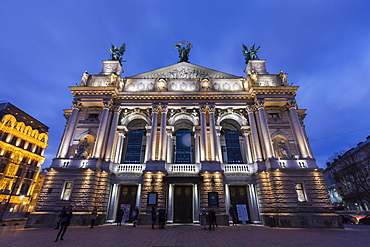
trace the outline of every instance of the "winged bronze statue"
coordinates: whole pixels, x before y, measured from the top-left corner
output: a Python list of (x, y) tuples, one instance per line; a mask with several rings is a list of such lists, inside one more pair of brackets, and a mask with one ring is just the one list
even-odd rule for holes
[(255, 47), (255, 43), (252, 47), (251, 46), (249, 51), (248, 48), (245, 44), (242, 44), (243, 49), (242, 51), (245, 58), (245, 60), (246, 64), (247, 64), (249, 60), (259, 60), (258, 55), (257, 57), (257, 52), (259, 51), (261, 47), (259, 46), (256, 50)]
[(109, 60), (115, 60), (120, 62), (121, 65), (123, 61), (124, 62), (126, 62), (122, 60), (122, 56), (123, 56), (126, 50), (126, 45), (125, 43), (119, 48), (111, 43), (111, 49), (108, 50), (111, 52), (111, 59)]

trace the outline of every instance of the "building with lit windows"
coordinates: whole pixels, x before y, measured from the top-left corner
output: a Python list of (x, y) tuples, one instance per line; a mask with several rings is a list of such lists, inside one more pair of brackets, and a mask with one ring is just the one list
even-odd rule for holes
[(122, 77), (123, 71), (119, 60), (104, 60), (102, 70), (99, 74), (89, 74), (86, 70), (79, 86), (69, 87), (73, 96), (72, 108), (64, 111), (67, 121), (58, 152), (47, 173), (36, 211), (30, 215), (27, 225), (33, 227), (51, 225), (60, 209), (71, 204), (74, 208), (73, 225), (88, 225), (90, 213), (94, 207), (98, 207), (100, 223), (116, 221), (117, 209), (123, 208), (126, 212), (124, 220), (129, 222), (132, 210), (139, 207), (139, 224), (150, 224), (152, 206), (165, 209), (167, 224), (200, 223), (199, 213), (202, 208), (212, 208), (216, 211), (218, 224), (229, 225), (229, 209), (232, 204), (238, 213), (238, 220), (243, 223), (272, 224), (284, 227), (342, 227), (339, 217), (333, 212), (322, 175), (313, 157), (303, 124), (305, 110), (298, 108), (295, 97), (298, 87), (289, 85), (285, 73), (270, 74), (266, 71), (265, 60), (249, 60), (245, 70), (245, 76), (237, 76), (203, 67), (185, 61), (137, 75)]
[(34, 194), (34, 190), (37, 183), (41, 165), (44, 161), (43, 153), (47, 146), (48, 136), (48, 127), (34, 118), (8, 102), (0, 102), (0, 195), (0, 219), (21, 217), (25, 213), (33, 211), (35, 202), (37, 195)]

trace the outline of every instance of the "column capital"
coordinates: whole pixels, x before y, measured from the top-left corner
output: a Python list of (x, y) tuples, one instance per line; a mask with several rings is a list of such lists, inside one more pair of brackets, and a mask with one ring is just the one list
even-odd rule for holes
[(202, 113), (206, 113), (207, 111), (208, 109), (209, 111), (209, 107), (208, 104), (203, 104), (199, 105), (199, 106), (201, 114)]
[(296, 109), (297, 109), (297, 105), (296, 100), (289, 100), (286, 105), (287, 109), (289, 109), (289, 110), (293, 108)]
[(157, 113), (158, 115), (159, 110), (160, 112), (161, 106), (158, 104), (153, 104), (152, 107), (152, 113)]
[(210, 113), (215, 113), (215, 109), (216, 109), (215, 105), (208, 105), (208, 109)]
[(80, 101), (74, 100), (76, 101), (72, 101), (72, 109), (75, 109), (82, 110), (84, 107)]
[(167, 113), (168, 109), (168, 105), (164, 104), (161, 104), (159, 107), (161, 108), (161, 112), (163, 113)]
[(112, 109), (114, 113), (118, 113), (119, 114), (122, 110), (121, 106), (114, 105), (113, 107), (112, 105)]
[(103, 108), (110, 108), (114, 105), (113, 104), (112, 100), (105, 100), (101, 103), (103, 103)]
[(259, 109), (264, 108), (264, 106), (265, 100), (263, 99), (256, 99), (255, 102), (255, 106)]
[(254, 105), (247, 105), (246, 108), (247, 113), (249, 114), (250, 113), (254, 113), (256, 110), (256, 106)]

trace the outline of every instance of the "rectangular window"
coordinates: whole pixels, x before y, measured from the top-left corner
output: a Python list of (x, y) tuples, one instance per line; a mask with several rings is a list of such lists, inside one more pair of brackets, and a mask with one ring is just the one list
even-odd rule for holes
[(303, 184), (304, 183), (295, 183), (295, 189), (298, 197), (298, 201), (301, 202), (307, 202), (307, 199)]
[(61, 200), (69, 200), (71, 195), (73, 182), (65, 182), (64, 187), (61, 198)]
[(100, 114), (89, 114), (88, 117), (88, 119), (98, 119), (99, 115)]
[(278, 119), (279, 118), (279, 114), (277, 113), (268, 113), (269, 118), (272, 119)]
[(47, 194), (51, 194), (53, 190), (53, 188), (48, 188), (47, 193)]

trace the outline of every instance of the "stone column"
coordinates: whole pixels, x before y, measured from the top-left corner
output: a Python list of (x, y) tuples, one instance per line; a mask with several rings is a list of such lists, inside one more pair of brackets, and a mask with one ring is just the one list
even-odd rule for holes
[(150, 144), (151, 138), (151, 134), (152, 133), (148, 132), (148, 128), (146, 126), (146, 147), (144, 161), (142, 162), (146, 163), (149, 158), (150, 160), (151, 146), (151, 142)]
[(168, 109), (167, 105), (161, 105), (161, 120), (160, 133), (159, 152), (159, 160), (163, 160), (164, 162), (166, 159), (166, 140), (166, 135), (167, 117), (167, 109)]
[(221, 136), (220, 129), (217, 133), (217, 146), (218, 154), (219, 162), (222, 163), (223, 163), (222, 149), (221, 146)]
[(247, 106), (246, 109), (248, 113), (248, 115), (251, 131), (251, 135), (253, 143), (254, 152), (256, 161), (263, 161), (261, 148), (258, 136), (257, 127), (254, 115), (254, 112), (255, 108), (251, 106)]
[(174, 188), (174, 184), (169, 184), (168, 196), (167, 215), (167, 223), (173, 223), (173, 198)]
[(116, 217), (118, 204), (119, 197), (119, 185), (117, 184), (113, 184), (112, 186), (112, 190), (110, 198), (109, 205), (108, 218), (107, 216), (108, 221), (114, 222)]
[(202, 105), (200, 106), (201, 118), (201, 134), (200, 139), (201, 157), (201, 161), (208, 160), (207, 134), (206, 117), (207, 105)]
[(265, 146), (267, 158), (272, 158), (274, 157), (273, 152), (272, 144), (269, 131), (268, 124), (266, 118), (264, 107), (264, 100), (256, 100), (256, 105), (258, 109), (259, 114), (259, 120), (260, 120), (263, 139), (263, 145)]
[(247, 163), (252, 163), (254, 162), (252, 156), (251, 151), (251, 147), (249, 139), (250, 132), (249, 134), (248, 130), (248, 126), (244, 126), (242, 127), (244, 140), (246, 150), (244, 151), (246, 151), (247, 159)]
[(109, 114), (109, 110), (111, 106), (111, 102), (109, 101), (104, 101), (103, 103), (104, 105), (102, 114), (99, 127), (97, 134), (97, 139), (96, 137), (95, 144), (93, 154), (92, 156), (95, 158), (99, 158), (102, 151), (102, 149), (104, 138), (106, 127), (107, 129)]
[(225, 203), (226, 211), (229, 215), (229, 209), (231, 204), (230, 195), (229, 184), (225, 184)]
[(151, 135), (150, 146), (151, 144), (150, 150), (149, 160), (156, 160), (156, 152), (157, 134), (157, 129), (158, 117), (158, 113), (160, 109), (159, 105), (155, 105), (157, 104), (153, 105), (152, 106), (152, 122)]
[(217, 143), (217, 138), (215, 124), (215, 107), (214, 105), (210, 105), (209, 108), (209, 114), (210, 120), (209, 118), (210, 126), (210, 134), (211, 139), (210, 143), (211, 153), (211, 160), (214, 161), (219, 157), (216, 157)]
[(195, 141), (194, 139), (195, 144), (195, 148), (194, 152), (195, 158), (195, 163), (199, 164), (201, 159), (200, 156), (200, 149), (199, 136), (200, 136), (198, 131), (197, 131), (194, 126), (193, 130), (194, 134)]
[(248, 184), (249, 197), (250, 211), (251, 217), (250, 221), (253, 223), (260, 223), (260, 218), (259, 216), (260, 214), (257, 199), (255, 188), (255, 185), (253, 184)]
[(169, 165), (169, 163), (174, 163), (172, 162), (173, 154), (173, 144), (172, 140), (173, 136), (172, 135), (173, 128), (171, 125), (170, 128), (167, 129), (167, 154), (166, 161)]
[(199, 201), (198, 186), (197, 184), (193, 184), (193, 203), (194, 207), (193, 208), (193, 223), (197, 224), (200, 223), (199, 214)]
[(78, 119), (79, 112), (83, 107), (81, 103), (77, 101), (73, 101), (72, 109), (72, 113), (67, 124), (60, 147), (57, 157), (60, 158), (66, 158), (71, 142), (74, 132), (76, 128), (76, 124)]
[(114, 163), (116, 163), (120, 164), (122, 159), (122, 154), (124, 146), (124, 144), (125, 134), (121, 132), (119, 132), (118, 135), (118, 141), (116, 149), (115, 160), (114, 158)]
[(105, 159), (109, 162), (112, 158), (113, 152), (113, 146), (116, 135), (119, 118), (119, 115), (121, 111), (121, 109), (119, 106), (115, 106), (117, 107), (114, 107), (114, 113), (111, 127), (107, 146)]
[(137, 189), (137, 193), (136, 198), (135, 207), (138, 207), (140, 210), (140, 206), (141, 192), (141, 188), (142, 184), (139, 183)]
[(291, 124), (294, 132), (297, 139), (298, 145), (301, 152), (301, 154), (303, 158), (307, 158), (309, 157), (308, 152), (309, 154), (307, 147), (308, 145), (306, 141), (305, 136), (301, 127), (297, 112), (296, 111), (296, 106), (297, 108), (296, 102), (292, 100), (286, 104), (290, 112), (290, 118), (292, 122)]

